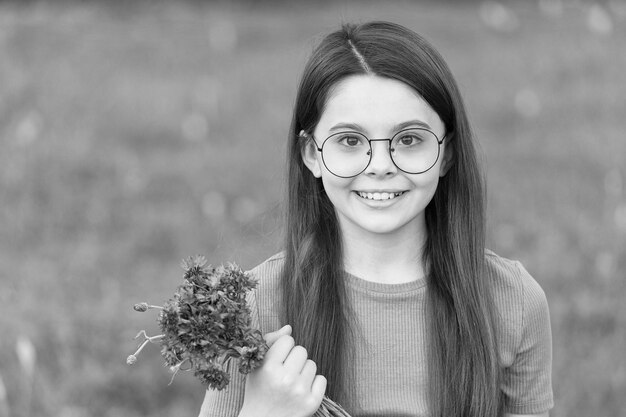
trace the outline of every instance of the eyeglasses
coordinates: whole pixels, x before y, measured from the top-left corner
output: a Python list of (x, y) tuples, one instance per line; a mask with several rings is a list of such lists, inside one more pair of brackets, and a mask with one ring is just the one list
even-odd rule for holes
[(324, 165), (333, 175), (343, 178), (350, 178), (358, 175), (365, 171), (372, 159), (372, 151), (371, 142), (380, 141), (389, 141), (389, 155), (395, 166), (403, 172), (411, 174), (420, 174), (428, 171), (436, 164), (440, 155), (440, 147), (446, 137), (439, 139), (432, 131), (422, 128), (412, 128), (398, 131), (393, 137), (386, 139), (369, 139), (361, 133), (349, 131), (336, 133), (326, 138), (319, 148), (314, 137), (304, 131), (300, 132), (299, 137), (312, 138), (318, 150), (321, 154)]

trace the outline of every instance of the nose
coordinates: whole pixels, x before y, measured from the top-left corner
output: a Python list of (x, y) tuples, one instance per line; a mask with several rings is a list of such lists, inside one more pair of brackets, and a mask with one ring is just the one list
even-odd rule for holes
[(365, 171), (366, 174), (374, 176), (385, 175), (395, 175), (397, 172), (397, 168), (391, 158), (390, 149), (391, 144), (389, 140), (371, 140), (371, 158), (368, 166)]

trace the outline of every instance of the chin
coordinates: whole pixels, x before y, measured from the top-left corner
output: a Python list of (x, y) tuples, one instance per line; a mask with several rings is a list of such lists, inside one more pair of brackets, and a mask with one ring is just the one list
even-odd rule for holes
[(368, 224), (366, 225), (358, 225), (361, 229), (367, 232), (372, 234), (385, 235), (389, 235), (398, 232), (407, 225), (389, 224)]

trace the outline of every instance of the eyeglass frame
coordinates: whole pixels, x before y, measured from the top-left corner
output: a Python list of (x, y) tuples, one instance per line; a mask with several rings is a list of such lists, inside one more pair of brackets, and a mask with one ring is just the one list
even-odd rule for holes
[[(316, 141), (314, 135), (308, 133), (304, 130), (301, 130), (298, 136), (300, 138), (312, 139), (317, 151), (321, 154), (324, 165), (329, 172), (339, 178), (352, 178), (357, 176), (364, 172), (370, 166), (373, 155), (373, 151), (371, 142), (382, 141), (388, 141), (389, 143), (387, 149), (391, 160), (395, 167), (401, 171), (408, 174), (417, 175), (425, 173), (434, 167), (439, 159), (441, 154), (441, 146), (447, 137), (447, 134), (440, 139), (436, 134), (427, 128), (419, 127), (405, 128), (397, 132), (390, 138), (377, 138), (371, 139), (359, 132), (353, 131), (345, 131), (334, 133), (326, 138), (322, 143), (321, 147), (318, 146)], [(356, 174), (349, 176), (343, 176), (335, 174), (327, 165), (324, 157), (323, 150), (324, 145), (331, 137), (346, 133), (355, 133), (363, 137), (368, 141), (369, 149), (368, 153), (369, 157), (369, 161), (361, 171)], [(420, 130), (429, 132), (434, 136), (438, 144), (438, 150), (437, 157), (431, 166), (425, 170), (418, 172), (409, 172), (399, 167), (393, 157), (391, 145), (393, 139), (403, 132), (409, 131), (412, 130)]]

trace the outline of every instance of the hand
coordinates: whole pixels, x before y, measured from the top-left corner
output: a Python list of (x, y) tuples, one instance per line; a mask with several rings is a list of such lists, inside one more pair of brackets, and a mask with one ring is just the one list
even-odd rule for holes
[(266, 334), (264, 338), (270, 347), (265, 357), (261, 367), (247, 375), (244, 401), (239, 417), (310, 417), (316, 412), (322, 401), (326, 388), (327, 382), (325, 377), (316, 374), (317, 366), (312, 360), (308, 359), (306, 350), (301, 346), (296, 346), (294, 340), (291, 336), (291, 327), (287, 325), (277, 331)]

